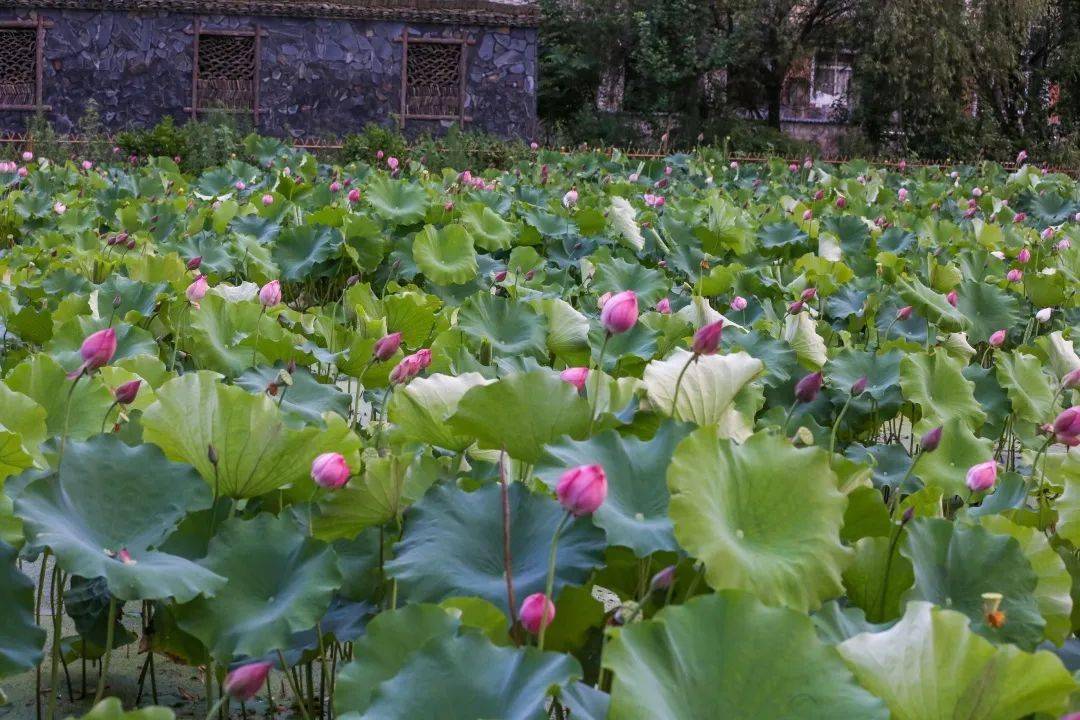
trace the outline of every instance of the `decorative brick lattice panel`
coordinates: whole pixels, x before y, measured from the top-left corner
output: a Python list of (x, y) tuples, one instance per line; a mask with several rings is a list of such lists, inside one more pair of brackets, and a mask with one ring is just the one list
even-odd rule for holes
[(37, 31), (33, 29), (21, 29), (2, 28), (0, 32), (0, 106), (30, 106), (36, 103), (36, 67)]
[(461, 110), (461, 56), (463, 49), (462, 44), (440, 44), (411, 40), (408, 44), (407, 67), (407, 99), (406, 116), (457, 117)]
[(204, 35), (199, 36), (197, 97), (199, 108), (250, 109), (254, 107), (255, 38), (248, 36)]

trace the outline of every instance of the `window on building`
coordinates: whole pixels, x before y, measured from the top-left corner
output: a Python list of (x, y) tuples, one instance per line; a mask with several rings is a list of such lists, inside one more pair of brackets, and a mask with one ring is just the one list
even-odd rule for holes
[(852, 75), (852, 54), (847, 52), (831, 52), (829, 53), (819, 53), (815, 58), (813, 86), (815, 94), (832, 96), (836, 97), (847, 95)]
[(193, 103), (191, 111), (194, 116), (206, 111), (253, 113), (258, 114), (259, 92), (258, 85), (260, 32), (258, 28), (253, 31), (207, 31), (197, 26), (195, 44)]
[(401, 119), (403, 124), (406, 119), (433, 120), (455, 119), (464, 122), (469, 119), (464, 114), (465, 66), (466, 41), (453, 39), (412, 39), (406, 33), (403, 37), (404, 58)]
[(0, 23), (0, 108), (33, 110), (42, 108), (42, 51), (45, 23), (41, 19)]

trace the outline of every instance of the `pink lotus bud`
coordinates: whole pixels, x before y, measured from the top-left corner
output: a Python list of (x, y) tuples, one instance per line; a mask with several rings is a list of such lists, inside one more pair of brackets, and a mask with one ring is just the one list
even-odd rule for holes
[(967, 471), (966, 480), (966, 484), (969, 489), (974, 492), (983, 492), (993, 488), (996, 482), (997, 474), (997, 463), (993, 460), (990, 460), (973, 466)]
[(1043, 308), (1036, 312), (1035, 317), (1037, 321), (1044, 324), (1050, 321), (1053, 311), (1052, 307)]
[(734, 160), (730, 162), (729, 167), (732, 171), (733, 170), (737, 171), (740, 167), (738, 162)]
[(813, 219), (813, 212), (810, 208), (804, 211), (802, 217), (803, 221), (808, 222)]
[(400, 162), (397, 157), (392, 156), (387, 159), (387, 165), (392, 172), (396, 172), (399, 167)]
[(1063, 238), (1055, 245), (1056, 251), (1063, 252), (1071, 248), (1071, 241), (1067, 238)]
[(958, 301), (958, 294), (956, 290), (952, 290), (946, 295), (946, 299), (953, 308), (957, 307)]
[(265, 284), (259, 291), (258, 298), (261, 304), (265, 308), (271, 308), (277, 305), (281, 302), (282, 296), (280, 284), (279, 280), (274, 280)]
[(598, 308), (602, 309), (611, 298), (614, 294), (609, 291), (604, 293), (598, 298), (597, 303)]
[(128, 382), (121, 385), (114, 390), (114, 397), (117, 403), (124, 405), (131, 404), (137, 397), (141, 384), (141, 380), (136, 379)]
[(730, 304), (730, 309), (737, 311), (742, 311), (746, 309), (748, 305), (747, 301), (744, 297), (740, 296), (735, 296), (732, 300)]
[(229, 696), (241, 702), (246, 702), (256, 695), (259, 690), (265, 683), (273, 665), (271, 662), (257, 662), (241, 666), (228, 673), (222, 687)]
[(1073, 217), (1074, 222), (1080, 222), (1080, 212), (1077, 212)]
[(664, 314), (670, 314), (671, 310), (671, 306), (669, 298), (663, 298), (657, 303), (656, 308), (657, 312)]
[(453, 201), (447, 201), (443, 207), (445, 212), (453, 212), (455, 205)]
[(836, 207), (842, 209), (846, 207), (847, 202), (845, 197), (841, 195), (842, 196), (838, 196), (835, 202)]
[(813, 287), (810, 287), (803, 290), (799, 298), (804, 301), (809, 301), (813, 299), (817, 296), (817, 289)]
[(854, 382), (851, 387), (851, 395), (854, 397), (858, 397), (866, 391), (868, 384), (868, 376), (863, 375)]
[(811, 159), (810, 158), (806, 158), (803, 163), (803, 169), (808, 170), (809, 170), (813, 167), (813, 163)]
[(899, 202), (903, 203), (907, 201), (908, 197), (908, 190), (905, 188), (899, 188), (897, 195)]
[(1015, 268), (1008, 271), (1006, 275), (1006, 280), (1012, 283), (1017, 283), (1021, 281), (1023, 277), (1023, 272), (1020, 270)]
[(628, 175), (628, 181), (632, 183), (637, 183), (640, 178), (640, 173), (635, 172)]
[(671, 587), (675, 580), (676, 572), (676, 565), (669, 565), (658, 572), (650, 579), (650, 592), (655, 592), (659, 590), (666, 590)]
[(633, 291), (627, 290), (612, 296), (603, 306), (600, 318), (605, 330), (610, 334), (620, 334), (629, 330), (635, 325), (638, 317), (638, 303), (636, 295)]
[(977, 186), (973, 188), (971, 193), (973, 197), (978, 198), (982, 196), (983, 192), (981, 188)]
[(988, 341), (990, 345), (995, 348), (999, 348), (1003, 346), (1006, 340), (1007, 333), (1005, 329), (1000, 329), (991, 334)]
[(340, 191), (342, 187), (340, 182), (334, 181), (330, 184), (329, 189), (331, 192), (336, 193)]
[(1052, 226), (1048, 226), (1042, 231), (1041, 235), (1042, 239), (1047, 240), (1051, 239), (1054, 235), (1054, 229)]
[(561, 505), (569, 512), (576, 516), (588, 515), (596, 511), (603, 503), (607, 494), (607, 481), (603, 468), (599, 465), (583, 465), (570, 469), (563, 473), (556, 487), (556, 495)]
[(206, 294), (209, 288), (208, 282), (205, 275), (201, 275), (187, 287), (185, 294), (188, 300), (192, 303), (197, 305), (203, 298)]
[(897, 321), (904, 321), (908, 320), (911, 316), (913, 312), (913, 306), (904, 306), (897, 311), (896, 316)]
[(1016, 158), (1016, 164), (1019, 165), (1023, 164), (1028, 157), (1027, 151), (1022, 149), (1018, 154)]
[(816, 399), (823, 385), (823, 374), (819, 371), (805, 376), (799, 380), (795, 387), (795, 396), (798, 401), (802, 403), (809, 403)]
[(22, 154), (22, 160), (25, 162), (30, 162), (33, 160), (34, 156), (33, 152), (29, 151), (24, 151)]
[(804, 306), (804, 302), (802, 300), (798, 300), (788, 305), (788, 313), (792, 315), (796, 315), (803, 311)]
[(534, 151), (539, 149), (539, 144), (534, 141), (530, 143), (530, 149)]
[(84, 363), (76, 370), (68, 374), (69, 380), (78, 377), (85, 372), (89, 373), (109, 363), (115, 354), (117, 347), (116, 332), (112, 327), (92, 333), (84, 340), (80, 348), (80, 354)]
[(431, 351), (428, 349), (422, 349), (410, 355), (405, 356), (391, 372), (389, 379), (392, 384), (402, 384), (407, 382), (418, 375), (431, 364)]
[(667, 176), (671, 175), (674, 169), (670, 166), (666, 166), (664, 170), (664, 174)]
[(562, 203), (566, 209), (574, 208), (577, 204), (579, 199), (579, 194), (575, 188), (572, 188), (565, 193), (562, 199)]
[(790, 172), (794, 173), (798, 172), (799, 168), (797, 164), (795, 163), (791, 163), (788, 168)]
[(564, 381), (574, 386), (580, 393), (585, 390), (586, 383), (590, 370), (586, 367), (571, 367), (563, 370), (560, 374), (560, 378)]
[(28, 169), (25, 167), (19, 167), (17, 173), (20, 178), (24, 178), (28, 176)]
[(81, 164), (83, 171), (87, 171), (91, 170), (93, 166), (92, 162), (88, 160), (84, 160)]
[(1058, 415), (1053, 424), (1053, 428), (1056, 440), (1070, 447), (1074, 447), (1080, 444), (1080, 406), (1074, 406), (1065, 410)]
[(384, 362), (392, 357), (398, 350), (402, 343), (402, 332), (395, 332), (386, 335), (378, 340), (373, 347), (373, 357), (380, 362)]
[(922, 435), (920, 442), (920, 447), (923, 452), (933, 452), (940, 444), (943, 431), (943, 426), (938, 426)]
[(520, 609), (519, 616), (522, 625), (526, 631), (533, 635), (538, 635), (542, 628), (548, 628), (555, 618), (556, 612), (555, 605), (542, 593), (535, 593), (525, 598)]
[(695, 355), (711, 355), (717, 352), (722, 336), (724, 320), (718, 320), (714, 322), (704, 326), (697, 331), (694, 336), (692, 346), (692, 350)]
[(261, 200), (264, 206), (269, 206), (273, 205), (274, 201), (274, 196), (268, 193), (263, 195)]
[(242, 191), (246, 189), (246, 185), (243, 181), (239, 180), (235, 183), (234, 187), (238, 191)]
[(331, 490), (339, 489), (348, 482), (351, 472), (345, 458), (339, 453), (329, 452), (318, 455), (311, 464), (311, 477), (317, 486)]
[(813, 196), (814, 201), (821, 201), (824, 197), (824, 189), (818, 189)]
[(500, 270), (494, 274), (494, 278), (495, 282), (502, 282), (506, 280), (508, 274), (508, 270)]
[(1025, 212), (1017, 212), (1013, 218), (1013, 222), (1018, 224), (1023, 222), (1026, 220), (1027, 216)]
[(1029, 249), (1025, 247), (1020, 250), (1017, 257), (1018, 262), (1025, 264), (1029, 262), (1031, 257), (1031, 253)]
[(361, 198), (361, 194), (359, 188), (352, 188), (349, 192), (347, 198), (349, 202), (354, 204), (359, 202)]
[(131, 566), (137, 564), (137, 562), (126, 548), (121, 548), (115, 557), (125, 565)]
[(53, 207), (54, 212), (59, 215), (63, 215), (67, 209), (66, 205), (61, 202), (57, 201)]
[(193, 271), (198, 269), (201, 265), (202, 260), (202, 256), (195, 256), (188, 261), (186, 265), (187, 270)]
[(898, 164), (898, 168), (899, 172), (903, 173), (906, 170), (907, 164), (905, 159), (901, 159)]
[(385, 154), (383, 150), (378, 150), (376, 153), (376, 159), (381, 160), (385, 157)]
[(1080, 366), (1066, 373), (1062, 379), (1062, 389), (1076, 389), (1080, 388)]

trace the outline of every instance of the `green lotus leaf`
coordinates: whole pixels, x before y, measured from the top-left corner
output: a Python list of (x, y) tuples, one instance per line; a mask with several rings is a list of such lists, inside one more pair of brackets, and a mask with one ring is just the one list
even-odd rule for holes
[[(14, 499), (15, 512), (23, 521), (27, 541), (33, 547), (49, 547), (65, 572), (85, 578), (105, 577), (110, 593), (122, 601), (174, 598), (183, 603), (202, 593), (213, 593), (223, 585), (225, 579), (183, 558), (159, 551), (158, 547), (188, 513), (209, 507), (211, 495), (191, 467), (168, 461), (158, 448), (148, 445), (129, 447), (113, 436), (98, 436), (84, 442), (68, 441), (59, 474), (35, 480)], [(123, 562), (116, 554), (126, 549), (134, 562)]]
[(1029, 561), (1038, 578), (1035, 594), (1040, 612), (1046, 621), (1045, 633), (1047, 638), (1060, 646), (1071, 633), (1071, 616), (1073, 603), (1070, 593), (1072, 582), (1064, 562), (1050, 544), (1045, 535), (1034, 528), (1019, 525), (999, 515), (991, 515), (981, 518), (980, 524), (995, 534), (1012, 536), (1019, 542), (1022, 551)]
[(851, 604), (865, 611), (865, 619), (872, 623), (880, 623), (898, 618), (902, 612), (901, 597), (915, 582), (911, 562), (900, 554), (899, 543), (891, 537), (864, 537), (855, 543), (855, 557), (851, 565), (844, 571), (843, 578), (848, 599)]
[(547, 348), (551, 353), (569, 366), (584, 365), (589, 356), (589, 331), (590, 327), (588, 319), (564, 300), (557, 298), (544, 298), (539, 301), (539, 311), (545, 315), (547, 321), (548, 335), (546, 340)]
[[(151, 315), (155, 307), (158, 297), (168, 289), (167, 282), (145, 283), (114, 273), (101, 284), (97, 286), (97, 301), (96, 314), (100, 317), (108, 317), (114, 313), (117, 318), (123, 319), (132, 311), (143, 317)], [(120, 298), (120, 306), (114, 306), (116, 297)]]
[(63, 435), (66, 424), (68, 438), (83, 439), (100, 432), (101, 423), (114, 398), (98, 375), (80, 379), (72, 390), (73, 381), (67, 379), (65, 370), (50, 356), (40, 353), (24, 361), (11, 370), (5, 381), (7, 388), (30, 398), (44, 409), (48, 434), (54, 436)]
[(959, 362), (949, 357), (944, 350), (937, 349), (931, 354), (908, 354), (902, 360), (900, 366), (900, 381), (903, 394), (906, 399), (920, 406), (921, 418), (915, 427), (915, 432), (920, 435), (954, 418), (962, 419), (972, 430), (980, 428), (986, 416), (974, 396), (974, 384), (964, 378)]
[[(407, 513), (403, 538), (394, 548), (394, 559), (385, 564), (386, 571), (398, 581), (399, 591), (413, 602), (438, 602), (450, 597), (475, 596), (492, 603), (509, 615), (504, 565), (502, 490), (498, 484), (489, 484), (471, 493), (452, 486), (435, 486)], [(512, 572), (517, 602), (531, 594), (544, 591), (551, 538), (564, 513), (562, 507), (550, 498), (532, 493), (517, 482), (509, 487)], [(577, 518), (567, 525), (559, 539), (553, 595), (557, 597), (562, 586), (583, 584), (593, 569), (603, 563), (603, 534), (586, 518)]]
[(405, 386), (397, 387), (391, 395), (387, 410), (390, 421), (395, 424), (401, 437), (414, 442), (426, 443), (452, 451), (460, 451), (472, 444), (472, 437), (455, 434), (446, 422), (457, 410), (461, 399), (469, 389), (489, 383), (480, 373), (463, 373), (455, 377), (437, 373), (425, 378), (416, 378)]
[[(278, 387), (275, 402), (284, 414), (297, 420), (297, 425), (311, 425), (326, 427), (323, 418), (326, 413), (334, 413), (343, 418), (348, 418), (352, 401), (349, 395), (335, 385), (321, 383), (305, 368), (297, 368), (290, 376), (290, 384)], [(272, 383), (280, 383), (283, 367), (280, 363), (273, 367), (265, 366), (249, 369), (236, 379), (236, 385), (255, 395), (264, 394)]]
[(455, 434), (476, 438), (483, 447), (505, 450), (513, 458), (533, 464), (539, 460), (545, 445), (564, 435), (581, 439), (588, 431), (590, 408), (573, 387), (548, 370), (509, 375), (491, 384), (472, 388), (460, 399), (457, 411), (449, 419), (448, 426)]
[[(861, 485), (848, 492), (848, 504), (845, 513), (844, 525), (841, 531), (841, 541), (850, 544), (864, 537), (888, 537), (892, 532), (893, 526), (889, 516), (888, 508), (883, 499), (882, 493), (877, 488)], [(834, 467), (841, 475), (841, 462), (838, 458), (834, 462)], [(861, 463), (855, 463), (854, 467), (861, 468), (866, 466)]]
[(872, 413), (875, 405), (880, 416), (890, 416), (898, 410), (902, 399), (900, 392), (899, 369), (903, 353), (895, 350), (882, 354), (856, 350), (848, 348), (841, 351), (825, 365), (824, 372), (830, 386), (840, 391), (847, 391), (862, 378), (867, 378), (866, 393), (851, 399), (851, 410), (866, 414)]
[(1029, 654), (1011, 645), (994, 645), (971, 631), (966, 615), (925, 602), (909, 602), (902, 620), (884, 632), (861, 634), (835, 646), (862, 686), (884, 700), (894, 720), (952, 720), (961, 717), (973, 720), (1014, 720), (1040, 713), (1056, 716), (1065, 710), (1070, 693), (1078, 686), (1055, 655), (1045, 651)]
[(1054, 394), (1051, 389), (1049, 379), (1037, 357), (1018, 352), (998, 353), (995, 358), (998, 383), (1007, 391), (1013, 413), (1019, 418), (1037, 425), (1052, 421), (1054, 412), (1053, 406)]
[(440, 607), (459, 618), (463, 627), (475, 629), (497, 645), (508, 645), (512, 644), (508, 630), (510, 624), (505, 614), (491, 603), (476, 597), (447, 598), (440, 603)]
[(416, 183), (397, 181), (378, 175), (374, 175), (369, 178), (366, 194), (367, 201), (379, 216), (393, 225), (411, 225), (419, 222), (425, 218), (428, 200), (422, 186)]
[(907, 252), (917, 240), (916, 235), (910, 231), (897, 227), (890, 227), (883, 232), (878, 238), (876, 243), (879, 249), (899, 255)]
[(629, 262), (616, 258), (597, 263), (593, 283), (596, 294), (610, 292), (614, 294), (627, 290), (633, 290), (638, 297), (639, 309), (643, 311), (654, 306), (667, 292), (670, 284), (663, 272), (635, 262)]
[(786, 343), (756, 331), (745, 333), (726, 332), (723, 339), (724, 347), (732, 346), (742, 350), (763, 363), (764, 367), (762, 382), (769, 387), (782, 387), (790, 385), (793, 377), (801, 372), (797, 357), (793, 349)]
[(957, 290), (958, 295), (957, 310), (970, 321), (968, 336), (972, 343), (987, 341), (991, 334), (1001, 329), (1009, 329), (1018, 323), (1020, 319), (1018, 301), (1014, 295), (1006, 292), (991, 284), (973, 281), (968, 281), (961, 284)]
[(606, 532), (608, 544), (629, 547), (641, 558), (658, 551), (678, 549), (668, 514), (669, 495), (665, 475), (676, 446), (689, 433), (690, 427), (666, 421), (650, 440), (642, 440), (622, 435), (610, 430), (580, 442), (566, 439), (548, 446), (535, 472), (553, 491), (566, 469), (582, 465), (600, 464), (604, 469), (608, 484), (608, 496), (593, 516), (594, 523)]
[[(210, 369), (232, 376), (238, 376), (251, 365), (289, 359), (294, 354), (291, 340), (278, 352), (271, 352), (274, 341), (280, 341), (286, 333), (256, 302), (231, 302), (220, 296), (209, 293), (201, 302), (199, 308), (191, 310), (184, 333), (182, 345), (193, 356), (199, 367)], [(259, 345), (255, 353), (251, 344), (255, 342), (258, 335)]]
[[(927, 600), (963, 613), (970, 617), (972, 631), (997, 642), (1009, 642), (1030, 650), (1043, 640), (1046, 623), (1040, 612), (1035, 594), (1038, 578), (1017, 540), (1007, 535), (996, 534), (981, 527), (963, 527), (943, 519), (917, 518), (907, 526), (901, 545), (901, 554), (912, 562), (916, 582), (903, 600)], [(1001, 608), (1007, 620), (1000, 628), (993, 628), (986, 620), (982, 595), (989, 592), (1003, 594)]]
[[(174, 379), (158, 388), (156, 402), (143, 413), (144, 439), (159, 446), (171, 459), (184, 461), (196, 468), (209, 485), (216, 486), (220, 497), (249, 498), (292, 484), (312, 485), (309, 478), (311, 461), (322, 452), (339, 452), (348, 457), (359, 449), (359, 440), (341, 417), (335, 414), (324, 415), (325, 429), (315, 427), (293, 428), (272, 399), (265, 394), (253, 395), (238, 387), (221, 384), (216, 373), (201, 371)], [(220, 457), (216, 470), (208, 458), (208, 449), (212, 444)]]
[(1080, 453), (1073, 451), (1066, 453), (1048, 453), (1041, 462), (1045, 465), (1046, 478), (1049, 482), (1065, 489), (1054, 505), (1059, 515), (1057, 534), (1075, 546), (1080, 547)]
[(809, 617), (786, 608), (766, 607), (751, 595), (737, 590), (724, 590), (712, 595), (700, 596), (683, 605), (665, 607), (654, 619), (615, 630), (603, 657), (604, 667), (614, 673), (609, 720), (637, 720), (644, 717), (671, 720), (711, 720), (715, 718), (797, 718), (828, 720), (837, 718), (886, 719), (889, 715), (882, 702), (860, 687), (834, 650), (819, 640)]
[(862, 610), (854, 606), (843, 607), (840, 601), (833, 600), (827, 603), (818, 611), (812, 615), (811, 619), (820, 638), (828, 645), (835, 645), (862, 633), (871, 632), (879, 632), (889, 628), (893, 623), (874, 624), (867, 621)]
[(472, 238), (467, 230), (461, 225), (451, 225), (438, 229), (428, 224), (423, 230), (416, 234), (412, 244), (413, 258), (420, 271), (434, 283), (442, 285), (453, 285), (466, 283), (475, 278), (478, 271), (477, 258)]
[(299, 281), (312, 276), (328, 261), (338, 256), (344, 239), (339, 229), (318, 225), (303, 225), (295, 227), (289, 227), (282, 230), (271, 252), (271, 259), (281, 272), (280, 279), (284, 281)]
[(14, 548), (0, 541), (0, 608), (4, 608), (0, 615), (0, 679), (35, 667), (42, 658), (46, 634), (34, 621), (34, 584), (16, 565), (17, 554)]
[(757, 238), (762, 247), (768, 249), (784, 248), (809, 245), (809, 236), (790, 220), (763, 226), (759, 232)]
[(433, 296), (418, 292), (406, 291), (399, 291), (383, 299), (382, 305), (386, 315), (387, 332), (401, 332), (404, 344), (408, 347), (419, 347), (427, 344), (438, 322), (436, 314), (442, 302)]
[(956, 495), (967, 498), (970, 492), (965, 485), (967, 471), (973, 466), (991, 459), (993, 455), (993, 441), (976, 436), (962, 419), (954, 418), (943, 423), (940, 444), (936, 450), (921, 455), (912, 473), (923, 481), (924, 485), (940, 487), (947, 498)]
[(815, 322), (806, 311), (794, 315), (786, 315), (784, 322), (784, 327), (781, 337), (796, 353), (799, 360), (803, 365), (816, 370), (824, 366), (828, 359), (826, 344), (817, 331)]
[[(147, 707), (125, 712), (119, 699), (112, 697), (101, 701), (88, 713), (82, 716), (79, 720), (174, 720), (175, 714), (171, 709), (163, 707)], [(73, 717), (67, 720), (75, 720)]]
[(4, 479), (38, 463), (44, 464), (39, 447), (47, 435), (45, 410), (31, 398), (21, 393), (16, 392), (0, 381), (0, 488), (2, 488)]
[[(796, 449), (784, 438), (768, 432), (757, 432), (741, 445), (717, 437), (715, 428), (705, 426), (687, 437), (676, 449), (667, 477), (671, 494), (670, 513), (680, 545), (705, 564), (705, 578), (714, 589), (738, 588), (750, 591), (768, 603), (788, 606), (805, 612), (819, 607), (823, 601), (841, 594), (841, 573), (853, 552), (841, 544), (839, 536), (847, 500), (837, 489), (837, 478), (824, 451), (814, 448)], [(800, 502), (787, 502), (794, 492)]]
[(471, 296), (461, 306), (458, 316), (458, 328), (478, 342), (487, 342), (496, 354), (510, 357), (530, 355), (537, 358), (545, 358), (547, 354), (547, 337), (546, 318), (532, 309), (530, 305), (484, 293)]
[(334, 592), (342, 581), (333, 547), (307, 536), (302, 527), (286, 513), (276, 517), (263, 513), (250, 520), (232, 519), (223, 524), (210, 542), (208, 555), (199, 563), (208, 570), (229, 580), (227, 584), (211, 598), (199, 598), (176, 608), (175, 613), (180, 628), (202, 641), (217, 660), (226, 664), (239, 655), (257, 656), (288, 647), (291, 635), (312, 628), (328, 608)]
[(944, 332), (962, 332), (968, 330), (971, 324), (965, 314), (950, 304), (944, 295), (938, 293), (925, 285), (915, 278), (906, 279), (900, 278), (897, 283), (897, 289), (904, 302), (914, 308), (915, 313), (928, 320)]
[(460, 221), (466, 227), (478, 246), (490, 252), (511, 249), (518, 233), (513, 226), (490, 208), (480, 203), (475, 203), (465, 207), (461, 214)]
[(646, 366), (643, 377), (649, 402), (657, 411), (672, 416), (672, 405), (679, 376), (685, 367), (673, 416), (676, 420), (695, 423), (701, 426), (724, 423), (730, 413), (734, 411), (733, 404), (740, 391), (764, 370), (764, 365), (761, 361), (743, 352), (719, 355), (699, 356), (692, 362), (693, 353), (679, 348), (664, 360), (654, 360)]

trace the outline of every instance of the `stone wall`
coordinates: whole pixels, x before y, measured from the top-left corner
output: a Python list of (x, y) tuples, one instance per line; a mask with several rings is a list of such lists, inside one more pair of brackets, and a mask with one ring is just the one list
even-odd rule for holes
[[(251, 29), (257, 21), (262, 28), (259, 132), (284, 136), (341, 136), (361, 129), (370, 122), (393, 124), (400, 107), (402, 45), (397, 41), (406, 25), (395, 22), (267, 17), (202, 16), (204, 29)], [(130, 13), (42, 10), (42, 14), (54, 24), (45, 32), (43, 97), (58, 132), (74, 132), (88, 100), (95, 98), (106, 126), (113, 130), (151, 125), (168, 114), (183, 122), (192, 96), (193, 16), (161, 12)], [(474, 119), (467, 127), (509, 137), (533, 137), (536, 123), (537, 29), (409, 24), (410, 37), (468, 37), (466, 114)], [(0, 129), (21, 130), (32, 112), (0, 110)], [(409, 121), (406, 132), (439, 131), (451, 123)], [(27, 11), (0, 10), (0, 19), (31, 17)]]

